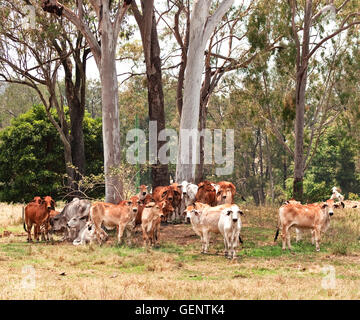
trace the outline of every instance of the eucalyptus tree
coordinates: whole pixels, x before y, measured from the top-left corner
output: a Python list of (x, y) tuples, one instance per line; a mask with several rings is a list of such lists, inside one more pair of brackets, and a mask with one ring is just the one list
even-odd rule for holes
[[(360, 13), (359, 8), (355, 6), (348, 0), (334, 4), (334, 0), (328, 1), (318, 1), (306, 0), (304, 5), (298, 1), (294, 0), (289, 0), (289, 4), (291, 11), (291, 24), (292, 36), (295, 47), (296, 58), (295, 63), (296, 72), (295, 99), (296, 108), (295, 125), (294, 169), (293, 195), (297, 200), (302, 200), (303, 194), (303, 181), (306, 164), (304, 149), (304, 134), (306, 95), (306, 91), (308, 79), (308, 74), (309, 64), (314, 57), (316, 53), (326, 45), (327, 41), (333, 38), (342, 32), (360, 23)], [(336, 28), (329, 32), (324, 32), (325, 26), (325, 21), (324, 16), (329, 15), (329, 13), (333, 15)]]
[[(110, 1), (108, 0), (90, 0), (88, 1), (78, 0), (74, 3), (64, 4), (65, 1), (47, 0), (42, 0), (42, 4), (43, 10), (59, 16), (63, 17), (73, 24), (82, 34), (86, 40), (89, 46), (99, 71), (102, 88), (102, 110), (104, 157), (105, 185), (105, 201), (113, 203), (118, 203), (123, 197), (123, 187), (120, 175), (115, 171), (120, 168), (121, 161), (120, 126), (120, 116), (118, 102), (118, 84), (116, 62), (116, 53), (117, 45), (123, 19), (132, 1), (128, 0), (123, 1), (119, 0)], [(90, 25), (86, 19), (86, 16), (90, 16), (98, 22), (98, 30), (93, 28), (93, 21)]]

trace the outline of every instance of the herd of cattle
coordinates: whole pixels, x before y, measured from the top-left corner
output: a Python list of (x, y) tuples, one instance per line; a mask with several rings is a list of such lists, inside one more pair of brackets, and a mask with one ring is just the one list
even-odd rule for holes
[[(161, 221), (183, 221), (191, 224), (194, 231), (201, 238), (203, 254), (208, 251), (211, 232), (223, 235), (225, 248), (225, 256), (229, 258), (236, 258), (235, 248), (243, 241), (240, 236), (242, 211), (234, 202), (236, 188), (231, 182), (223, 181), (216, 183), (204, 181), (196, 185), (185, 181), (180, 184), (174, 183), (169, 186), (158, 186), (149, 194), (147, 186), (141, 184), (139, 193), (128, 200), (121, 201), (117, 204), (98, 202), (92, 203), (88, 200), (75, 198), (65, 206), (61, 212), (55, 211), (55, 202), (49, 195), (43, 198), (35, 197), (23, 210), (24, 228), (28, 235), (27, 240), (31, 242), (31, 230), (34, 225), (34, 237), (38, 242), (40, 234), (43, 240), (49, 241), (53, 233), (63, 233), (62, 241), (70, 241), (75, 245), (85, 244), (93, 242), (103, 243), (109, 238), (105, 230), (117, 229), (117, 239), (120, 244), (125, 238), (130, 242), (136, 229), (140, 226), (145, 246), (154, 246), (159, 242)], [(296, 227), (296, 241), (301, 239), (302, 230), (310, 229), (312, 233), (312, 241), (318, 252), (319, 248), (320, 235), (328, 229), (330, 223), (330, 219), (336, 207), (345, 207), (344, 198), (334, 186), (331, 198), (324, 203), (302, 204), (292, 199), (285, 202), (279, 209), (279, 218), (275, 241), (281, 228), (282, 234), (282, 248), (286, 250), (286, 245), (291, 249), (289, 228)]]

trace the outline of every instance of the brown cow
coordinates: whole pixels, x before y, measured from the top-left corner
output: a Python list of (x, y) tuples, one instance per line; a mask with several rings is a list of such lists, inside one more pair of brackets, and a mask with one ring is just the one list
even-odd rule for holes
[(276, 241), (281, 226), (282, 230), (282, 249), (285, 250), (287, 245), (289, 249), (292, 249), (290, 241), (290, 234), (289, 229), (294, 226), (298, 229), (311, 229), (313, 238), (315, 241), (316, 251), (320, 250), (319, 242), (320, 240), (321, 232), (326, 232), (330, 224), (330, 218), (333, 214), (334, 205), (334, 201), (330, 199), (324, 203), (303, 205), (296, 203), (291, 203), (281, 206), (279, 210), (279, 221), (277, 230), (274, 241)]
[[(180, 192), (173, 187), (171, 186), (159, 186), (154, 189), (152, 196), (155, 201), (156, 202), (160, 202), (164, 200), (167, 200), (171, 205), (174, 209), (174, 200), (176, 203), (177, 199), (177, 195)], [(169, 213), (167, 213), (167, 209), (164, 213), (165, 220), (167, 220), (169, 216)]]
[(217, 183), (219, 187), (219, 191), (217, 193), (216, 197), (217, 201), (217, 205), (225, 204), (234, 204), (234, 197), (236, 192), (236, 188), (233, 183), (226, 181), (222, 181)]
[[(135, 219), (135, 223), (134, 228), (138, 225), (142, 224), (141, 223), (141, 220), (142, 212), (146, 204), (147, 204), (154, 201), (151, 194), (148, 193), (143, 200), (140, 200), (138, 195), (131, 197), (130, 199), (134, 204), (134, 202), (138, 204), (138, 212)], [(139, 204), (138, 202), (139, 200)]]
[(49, 236), (48, 232), (49, 226), (50, 211), (54, 209), (55, 205), (55, 201), (49, 196), (47, 196), (42, 199), (40, 204), (33, 202), (31, 202), (25, 207), (24, 212), (25, 216), (24, 221), (24, 228), (28, 235), (27, 241), (30, 242), (32, 241), (31, 236), (31, 229), (34, 224), (34, 237), (36, 241), (39, 241), (40, 227), (44, 224), (44, 239), (49, 240)]
[(151, 246), (155, 246), (157, 241), (159, 241), (160, 231), (160, 223), (164, 215), (164, 211), (163, 213), (164, 208), (168, 205), (166, 200), (159, 202), (151, 202), (146, 205), (143, 211), (142, 217), (142, 221), (141, 225), (143, 234), (144, 247), (148, 245), (148, 242)]
[(212, 206), (216, 206), (216, 192), (215, 188), (211, 182), (206, 180), (204, 181), (199, 183), (198, 186), (198, 190), (196, 196), (196, 201), (211, 205)]
[(174, 209), (174, 216), (172, 220), (177, 221), (175, 220), (180, 220), (181, 216), (181, 211), (180, 213), (181, 208), (182, 194), (181, 185), (180, 185), (177, 183), (173, 183), (169, 186), (173, 189), (174, 193), (174, 198), (171, 204), (173, 204), (172, 205)]
[(118, 243), (122, 243), (124, 231), (126, 233), (127, 237), (129, 237), (133, 228), (135, 219), (138, 212), (138, 206), (137, 201), (125, 200), (116, 205), (109, 203), (97, 202), (92, 205), (90, 209), (90, 218), (94, 223), (97, 237), (99, 244), (103, 239), (107, 239), (108, 235), (100, 226), (104, 225), (106, 229), (111, 230), (116, 227), (118, 231), (118, 235), (117, 237)]

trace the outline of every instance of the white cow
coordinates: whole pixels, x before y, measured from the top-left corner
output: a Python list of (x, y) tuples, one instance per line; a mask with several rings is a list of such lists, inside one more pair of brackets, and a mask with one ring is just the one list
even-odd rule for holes
[[(200, 236), (202, 244), (202, 253), (207, 253), (209, 248), (210, 236), (211, 233), (218, 234), (220, 233), (227, 238), (225, 247), (226, 253), (230, 248), (231, 252), (231, 258), (234, 255), (233, 250), (234, 247), (232, 241), (232, 237), (230, 237), (229, 232), (233, 229), (229, 229), (229, 224), (224, 216), (220, 224), (220, 219), (224, 212), (231, 211), (235, 211), (234, 216), (239, 214), (239, 208), (235, 205), (228, 204), (224, 204), (214, 207), (210, 207), (209, 205), (197, 202), (192, 206), (188, 206), (186, 210), (186, 216), (190, 219), (193, 229), (198, 236)], [(239, 240), (239, 232), (235, 231)], [(220, 231), (219, 225), (222, 229)], [(240, 223), (240, 229), (241, 227), (241, 221)]]
[(96, 235), (96, 231), (94, 223), (90, 221), (88, 221), (85, 226), (81, 229), (77, 238), (73, 241), (73, 245), (84, 245), (86, 244), (95, 242), (97, 239)]
[(219, 229), (224, 238), (225, 252), (225, 256), (231, 259), (235, 259), (236, 255), (235, 249), (239, 244), (239, 240), (241, 228), (241, 220), (239, 216), (243, 214), (237, 205), (233, 204), (229, 204), (222, 210), (218, 224)]
[(336, 189), (338, 188), (334, 186), (332, 189), (332, 195), (330, 199), (331, 199), (335, 200), (336, 198), (339, 202), (343, 202), (344, 200), (344, 196), (341, 194), (339, 189)]
[(196, 184), (190, 183), (186, 181), (184, 181), (180, 184), (181, 188), (182, 196), (180, 212), (182, 212), (179, 214), (182, 214), (188, 206), (192, 205), (195, 203), (196, 199), (196, 195), (198, 190), (198, 186)]

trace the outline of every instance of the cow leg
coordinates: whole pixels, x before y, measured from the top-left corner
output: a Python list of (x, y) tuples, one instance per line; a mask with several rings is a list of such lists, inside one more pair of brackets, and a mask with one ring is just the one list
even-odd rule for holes
[(39, 241), (40, 227), (40, 225), (36, 224), (35, 225), (34, 230), (35, 234), (34, 232), (34, 237), (36, 241)]
[(300, 229), (296, 228), (295, 227), (296, 235), (296, 243), (297, 243), (302, 240), (302, 231)]
[(32, 224), (30, 223), (28, 223), (27, 226), (27, 230), (28, 236), (27, 240), (28, 242), (32, 242), (31, 235)]
[(123, 225), (119, 225), (118, 228), (118, 244), (121, 244), (123, 236), (123, 235), (125, 228)]
[(287, 230), (286, 226), (282, 226), (282, 250), (286, 250), (286, 244)]
[(315, 231), (313, 230), (311, 230), (311, 242), (313, 246), (315, 243)]
[(145, 228), (143, 224), (141, 225), (143, 237), (143, 247), (146, 247), (147, 246), (147, 242), (148, 236)]
[(319, 228), (315, 228), (314, 231), (314, 235), (315, 241), (316, 251), (320, 251), (320, 245), (319, 247), (320, 237), (320, 230)]
[(228, 248), (229, 250), (228, 245), (228, 241), (226, 233), (226, 231), (223, 236), (224, 236), (224, 251), (225, 251), (224, 253), (225, 257), (228, 257)]
[(286, 242), (287, 240), (287, 245), (290, 251), (291, 249), (292, 251), (291, 240), (291, 235), (288, 227), (286, 234), (287, 232)]
[(210, 232), (207, 231), (203, 232), (203, 245), (204, 243), (203, 249), (203, 253), (207, 253), (208, 251), (209, 244), (210, 238), (209, 233)]

